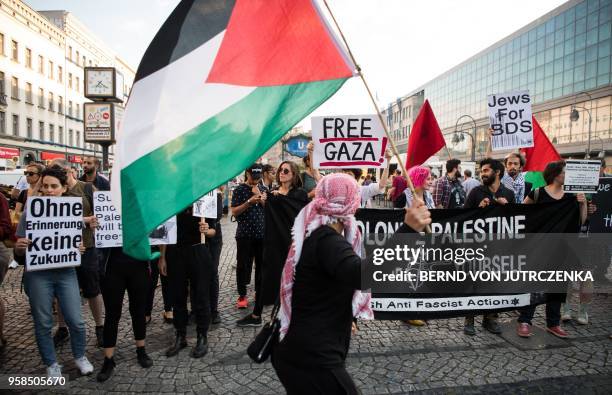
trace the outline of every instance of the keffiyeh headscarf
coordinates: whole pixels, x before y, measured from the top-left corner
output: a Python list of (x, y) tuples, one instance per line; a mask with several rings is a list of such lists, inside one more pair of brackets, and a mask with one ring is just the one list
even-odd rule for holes
[[(292, 243), (282, 272), (280, 292), (280, 309), (278, 315), (281, 324), (280, 331), (280, 339), (282, 340), (289, 328), (292, 310), (292, 292), (296, 267), (299, 261), (304, 241), (312, 232), (322, 226), (338, 222), (343, 224), (345, 238), (352, 246), (357, 255), (361, 256), (361, 236), (354, 215), (360, 204), (359, 188), (353, 177), (340, 173), (336, 173), (323, 177), (317, 186), (314, 199), (300, 211), (295, 220), (292, 232)], [(352, 306), (353, 316), (358, 318), (373, 319), (373, 313), (370, 305), (371, 295), (357, 290), (353, 295)]]

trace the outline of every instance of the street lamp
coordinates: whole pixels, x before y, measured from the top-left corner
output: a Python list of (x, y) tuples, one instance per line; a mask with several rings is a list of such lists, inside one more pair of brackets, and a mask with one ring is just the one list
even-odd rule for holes
[[(589, 159), (591, 151), (591, 129), (592, 119), (591, 115), (592, 105), (592, 98), (590, 94), (586, 92), (580, 92), (575, 95), (574, 100), (570, 114), (570, 121), (574, 122), (578, 121), (579, 115), (578, 108), (582, 109), (587, 112), (589, 116), (588, 139), (586, 152), (585, 159)], [(582, 94), (589, 96), (589, 102), (591, 110), (588, 109), (582, 106), (576, 106), (575, 102), (576, 102), (577, 97)]]
[[(468, 135), (471, 139), (472, 146), (471, 153), (471, 161), (474, 162), (475, 160), (475, 152), (476, 132), (476, 128), (477, 128), (475, 120), (470, 115), (464, 114), (459, 117), (456, 122), (455, 129), (452, 139), (452, 142), (456, 144), (457, 143), (463, 141), (465, 137), (462, 135)], [(470, 134), (461, 130), (458, 130), (458, 126), (459, 122), (463, 117), (468, 117), (472, 121), (474, 126), (473, 130), (473, 134)]]
[(605, 153), (604, 142), (602, 138), (598, 136), (594, 136), (601, 142), (601, 149), (597, 157), (600, 159), (606, 158), (605, 157)]

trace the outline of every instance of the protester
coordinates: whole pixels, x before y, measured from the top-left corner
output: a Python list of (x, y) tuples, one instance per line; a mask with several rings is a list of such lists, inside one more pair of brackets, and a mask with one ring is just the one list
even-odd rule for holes
[(260, 288), (256, 290), (255, 306), (252, 313), (237, 321), (237, 325), (241, 327), (252, 326), (260, 326), (262, 322), (261, 316), (264, 305), (269, 305), (275, 303), (279, 290), (281, 273), (291, 242), (291, 231), (295, 218), (299, 212), (308, 202), (307, 192), (300, 186), (302, 185), (297, 164), (290, 161), (284, 161), (280, 165), (276, 174), (276, 180), (279, 187), (269, 194), (265, 203), (265, 223), (262, 277)]
[(136, 347), (137, 360), (141, 367), (148, 368), (154, 364), (145, 351), (146, 325), (145, 314), (147, 299), (150, 288), (149, 262), (137, 260), (123, 253), (122, 247), (116, 248), (109, 248), (108, 261), (105, 266), (106, 272), (102, 286), (105, 308), (104, 331), (103, 336), (104, 346), (104, 363), (97, 377), (97, 381), (102, 382), (110, 378), (116, 365), (114, 358), (119, 323), (122, 311), (125, 292), (128, 292), (129, 308)]
[(16, 200), (15, 211), (16, 214), (21, 214), (25, 206), (28, 197), (38, 194), (39, 188), (40, 188), (41, 174), (45, 167), (41, 164), (35, 162), (31, 162), (31, 163), (27, 165), (24, 174), (28, 183), (28, 188), (20, 192)]
[[(433, 180), (430, 169), (424, 166), (414, 166), (407, 171), (414, 188), (417, 197), (422, 203), (423, 201), (428, 209), (434, 209), (435, 205), (432, 197), (429, 191), (433, 182)], [(406, 201), (405, 204), (406, 207), (411, 207), (413, 203), (413, 195), (409, 188), (406, 188), (403, 193)]]
[(462, 181), (462, 185), (464, 189), (466, 197), (467, 196), (468, 196), (471, 190), (476, 187), (480, 185), (480, 184), (476, 179), (472, 178), (472, 174), (471, 170), (467, 169), (465, 170), (464, 171), (464, 180)]
[[(361, 286), (361, 237), (354, 215), (360, 205), (359, 188), (355, 180), (343, 174), (333, 174), (323, 178), (318, 185), (314, 200), (303, 209), (295, 220), (291, 247), (282, 273), (279, 317), (280, 321), (280, 342), (272, 349), (272, 364), (280, 380), (288, 394), (330, 394), (343, 393), (356, 394), (358, 390), (345, 368), (345, 361), (349, 347), (353, 317), (373, 319), (369, 295), (356, 292)], [(409, 232), (409, 227), (419, 232), (431, 221), (429, 213), (425, 206), (416, 206), (406, 210), (405, 223), (397, 232)]]
[(402, 175), (401, 169), (396, 169), (394, 178), (393, 176), (392, 187), (388, 192), (390, 199), (393, 203), (393, 208), (400, 208), (405, 207), (406, 203), (402, 200), (398, 200), (403, 194), (407, 187), (407, 183), (406, 179)]
[[(504, 167), (500, 161), (490, 158), (486, 158), (480, 162), (480, 176), (483, 184), (472, 189), (466, 199), (464, 208), (484, 208), (493, 205), (498, 205), (513, 204), (515, 200), (514, 192), (503, 185), (500, 181), (504, 175)], [(501, 329), (497, 321), (498, 313), (491, 313), (483, 316), (482, 326), (491, 333), (496, 334), (501, 334)], [(476, 334), (473, 315), (470, 315), (465, 318), (464, 327), (464, 334), (472, 336)]]
[[(100, 271), (97, 253), (94, 242), (94, 230), (97, 226), (97, 220), (93, 213), (93, 193), (95, 189), (91, 184), (80, 181), (74, 178), (70, 169), (70, 163), (64, 159), (53, 159), (52, 165), (58, 166), (66, 172), (67, 176), (67, 190), (63, 196), (81, 197), (83, 202), (83, 210), (84, 216), (87, 220), (88, 225), (83, 231), (83, 243), (86, 249), (81, 259), (81, 265), (76, 268), (78, 281), (84, 298), (88, 299), (90, 309), (92, 313), (95, 323), (95, 331), (98, 348), (103, 346), (103, 302), (100, 285)], [(58, 329), (54, 336), (54, 341), (57, 347), (68, 339), (69, 333), (60, 310), (58, 313)]]
[[(22, 191), (27, 190), (29, 186), (27, 179), (28, 178), (24, 175), (19, 178), (15, 186), (12, 188), (10, 197), (12, 201), (16, 201)], [(34, 163), (36, 162), (32, 162), (30, 163)]]
[(237, 308), (248, 308), (247, 286), (250, 282), (253, 262), (255, 259), (255, 289), (258, 289), (261, 279), (261, 268), (263, 256), (264, 216), (263, 203), (267, 196), (264, 189), (259, 182), (262, 176), (262, 165), (254, 164), (245, 171), (245, 182), (235, 188), (232, 195), (231, 211), (238, 223), (236, 231), (236, 245), (237, 253), (236, 278), (238, 295)]
[(275, 174), (275, 170), (273, 166), (269, 164), (266, 164), (262, 166), (262, 170), (263, 174), (260, 183), (265, 191), (266, 192), (268, 192), (272, 190), (274, 185)]
[[(383, 171), (379, 182), (374, 182), (368, 185), (363, 185), (359, 186), (359, 193), (361, 200), (361, 208), (365, 207), (369, 208), (372, 206), (371, 199), (376, 196), (385, 192), (389, 175), (388, 165)], [(350, 169), (344, 169), (342, 173), (353, 175), (357, 182), (361, 179), (362, 173), (362, 169), (356, 168), (352, 168)], [(392, 157), (392, 152), (388, 148), (385, 152), (385, 156), (388, 164)]]
[[(173, 313), (170, 293), (168, 281), (166, 275), (160, 275), (158, 261), (159, 258), (150, 262), (150, 274), (151, 278), (150, 285), (145, 312), (145, 317), (147, 325), (152, 319), (152, 315), (155, 293), (159, 281), (161, 281), (163, 308), (162, 317), (165, 323), (172, 323), (173, 319)], [(154, 247), (154, 251), (159, 249), (159, 247)]]
[(451, 159), (446, 162), (446, 175), (438, 179), (435, 184), (434, 187), (433, 197), (436, 208), (447, 208), (445, 209), (460, 208), (463, 206), (465, 199), (465, 192), (459, 179), (460, 173), (460, 165), (461, 161), (457, 159)]
[(611, 177), (612, 175), (612, 173), (609, 173), (605, 170), (607, 170), (607, 165), (605, 157), (604, 159), (601, 159), (601, 164), (600, 168), (599, 177)]
[(83, 174), (79, 181), (92, 183), (97, 190), (102, 191), (110, 191), (110, 181), (97, 172), (100, 165), (100, 161), (93, 156), (85, 156), (83, 160)]
[[(8, 203), (5, 197), (0, 195), (0, 287), (1, 287), (9, 266), (9, 263), (12, 259), (12, 255), (10, 250), (5, 243), (6, 240), (12, 240), (13, 236), (13, 230), (10, 217)], [(7, 342), (4, 336), (4, 318), (6, 311), (5, 305), (3, 299), (0, 297), (0, 353), (5, 349)]]
[(176, 331), (175, 342), (166, 352), (167, 358), (177, 355), (179, 351), (187, 346), (186, 335), (186, 328), (188, 323), (187, 298), (190, 289), (194, 297), (191, 308), (195, 313), (197, 336), (197, 341), (190, 354), (194, 358), (201, 358), (207, 353), (208, 349), (207, 335), (210, 322), (210, 287), (212, 275), (212, 259), (207, 261), (202, 255), (200, 249), (208, 249), (208, 243), (201, 245), (201, 233), (208, 238), (215, 236), (216, 219), (206, 219), (201, 223), (201, 218), (193, 216), (192, 205), (177, 215), (177, 243), (173, 245), (162, 245), (160, 249), (159, 270), (162, 275), (167, 275), (172, 296), (172, 304), (174, 311), (173, 323)]
[(318, 182), (321, 178), (321, 175), (318, 170), (314, 168), (311, 158), (313, 157), (314, 144), (310, 142), (307, 147), (307, 154), (303, 157), (303, 162), (305, 166), (305, 171), (301, 173), (300, 177), (301, 177), (303, 187), (308, 194), (308, 198), (311, 199), (314, 197), (316, 186)]
[(513, 190), (515, 195), (515, 203), (521, 204), (526, 196), (531, 192), (532, 184), (526, 181), (525, 180), (522, 171), (525, 164), (525, 159), (521, 154), (515, 153), (509, 153), (504, 160), (504, 165), (506, 169), (506, 173), (502, 179), (502, 183), (509, 189)]
[[(585, 223), (587, 216), (587, 203), (585, 195), (581, 193), (577, 194), (565, 193), (563, 189), (565, 174), (565, 161), (557, 161), (548, 163), (543, 173), (544, 179), (548, 185), (532, 190), (524, 200), (524, 204), (531, 204), (548, 203), (567, 199), (576, 201), (580, 211), (580, 219), (581, 223)], [(561, 313), (561, 305), (566, 299), (566, 294), (547, 294), (546, 310), (546, 321), (547, 331), (556, 336), (562, 338), (568, 338), (568, 333), (560, 327)], [(520, 315), (518, 319), (517, 334), (521, 337), (527, 337), (531, 336), (530, 327), (535, 312), (536, 306), (526, 306), (520, 310)]]
[[(40, 355), (47, 368), (47, 375), (53, 377), (61, 376), (61, 366), (57, 361), (54, 342), (51, 336), (53, 324), (53, 314), (52, 309), (53, 299), (57, 298), (61, 310), (64, 314), (70, 333), (71, 346), (74, 361), (82, 375), (93, 373), (93, 367), (85, 356), (86, 336), (86, 330), (81, 311), (81, 301), (77, 276), (75, 268), (65, 268), (31, 271), (25, 271), (24, 276), (24, 287), (28, 296), (33, 319), (36, 339)], [(68, 189), (68, 182), (66, 171), (59, 167), (54, 166), (43, 170), (42, 175), (41, 190), (44, 196), (58, 197), (65, 196)], [(26, 210), (22, 216), (16, 232), (18, 239), (15, 245), (15, 254), (19, 257), (24, 257), (28, 245), (33, 242), (26, 238), (26, 219), (28, 214)], [(84, 217), (84, 223), (91, 224), (91, 218)], [(81, 253), (85, 248), (81, 247)]]

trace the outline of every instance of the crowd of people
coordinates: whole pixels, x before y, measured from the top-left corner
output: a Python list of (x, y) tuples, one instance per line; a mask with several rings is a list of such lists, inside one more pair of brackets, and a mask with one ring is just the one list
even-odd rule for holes
[[(312, 148), (311, 144), (301, 167), (293, 161), (284, 161), (277, 167), (255, 163), (244, 171), (244, 180), (231, 191), (230, 216), (236, 223), (236, 309), (251, 310), (235, 324), (240, 327), (262, 326), (264, 306), (275, 305), (279, 307), (281, 341), (273, 350), (272, 363), (281, 381), (289, 393), (355, 391), (355, 387), (344, 366), (355, 317), (373, 318), (368, 295), (360, 293), (361, 238), (353, 216), (358, 208), (372, 207), (374, 197), (386, 194), (396, 209), (406, 209), (404, 224), (397, 232), (420, 232), (431, 222), (430, 210), (484, 208), (492, 205), (533, 204), (570, 199), (579, 207), (582, 224), (596, 209), (583, 194), (563, 193), (564, 161), (549, 163), (544, 172), (546, 187), (534, 188), (523, 176), (524, 157), (516, 153), (509, 154), (503, 161), (487, 158), (479, 163), (479, 182), (469, 169), (461, 173), (461, 161), (453, 159), (446, 161), (445, 174), (436, 179), (429, 166), (415, 166), (408, 169), (406, 178), (398, 168), (390, 178), (388, 166), (377, 179), (372, 174), (363, 175), (361, 169), (349, 169), (323, 176), (312, 165)], [(84, 163), (85, 174), (78, 180), (67, 161), (58, 158), (46, 167), (38, 163), (29, 163), (24, 172), (27, 185), (15, 195), (15, 213), (11, 217), (6, 199), (0, 199), (0, 237), (13, 243), (15, 260), (23, 264), (25, 252), (31, 241), (26, 238), (27, 199), (32, 196), (69, 196), (82, 198), (84, 212), (80, 267), (24, 272), (24, 287), (30, 304), (38, 350), (50, 376), (62, 375), (55, 348), (69, 340), (76, 365), (82, 374), (91, 374), (94, 368), (85, 355), (86, 328), (80, 301), (86, 298), (95, 326), (96, 345), (103, 348), (104, 361), (97, 375), (97, 381), (106, 381), (111, 377), (116, 364), (114, 356), (124, 297), (127, 291), (138, 364), (146, 369), (154, 364), (145, 349), (146, 329), (153, 313), (153, 299), (160, 278), (163, 303), (163, 320), (174, 325), (175, 336), (165, 353), (166, 357), (174, 357), (187, 347), (187, 326), (191, 315), (195, 321), (197, 337), (189, 355), (195, 359), (207, 355), (209, 328), (220, 323), (218, 268), (223, 242), (220, 220), (223, 215), (223, 186), (217, 195), (217, 218), (203, 219), (194, 216), (190, 207), (177, 214), (177, 243), (159, 246), (159, 260), (138, 261), (123, 253), (121, 248), (95, 248), (94, 233), (98, 224), (93, 212), (93, 192), (110, 190), (110, 182), (98, 172), (96, 159), (87, 157)], [(568, 337), (560, 322), (573, 318), (565, 294), (550, 294), (546, 306), (546, 329), (556, 337)], [(570, 295), (580, 288), (580, 299), (575, 320), (580, 324), (588, 324), (588, 304), (593, 284), (571, 284)], [(535, 306), (521, 309), (517, 325), (517, 336), (530, 337)], [(502, 333), (495, 314), (486, 314), (482, 320), (483, 328), (492, 333)], [(465, 317), (464, 331), (467, 336), (476, 334), (474, 316)], [(9, 243), (0, 243), (0, 260), (8, 262), (11, 258)], [(0, 348), (7, 344), (2, 332), (4, 308), (0, 300)], [(409, 324), (417, 326), (427, 325), (424, 320), (409, 320)], [(7, 269), (0, 266), (0, 282)], [(253, 294), (247, 291), (254, 276)], [(12, 222), (18, 222), (13, 236)]]

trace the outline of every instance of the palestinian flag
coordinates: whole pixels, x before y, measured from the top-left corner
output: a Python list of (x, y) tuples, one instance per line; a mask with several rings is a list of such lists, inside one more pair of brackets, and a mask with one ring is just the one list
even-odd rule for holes
[(524, 148), (520, 150), (525, 157), (526, 163), (523, 170), (527, 172), (525, 175), (525, 180), (533, 184), (532, 188), (535, 188), (547, 185), (542, 174), (547, 164), (551, 162), (560, 160), (561, 158), (554, 146), (550, 141), (543, 130), (538, 123), (536, 119), (532, 116), (533, 131), (534, 137), (534, 146), (529, 148)]
[(164, 23), (148, 48), (139, 66), (118, 138), (115, 165), (114, 193), (120, 192), (124, 251), (135, 258), (150, 259), (150, 251), (147, 236), (151, 230), (208, 192), (236, 175), (253, 163), (290, 129), (329, 98), (354, 74), (356, 68), (328, 25), (315, 0), (183, 0)]

